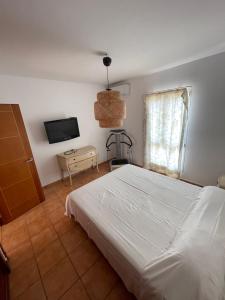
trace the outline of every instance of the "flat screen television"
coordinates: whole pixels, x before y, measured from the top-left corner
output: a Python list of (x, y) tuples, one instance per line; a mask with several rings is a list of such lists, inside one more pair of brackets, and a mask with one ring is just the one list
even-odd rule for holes
[(80, 134), (77, 119), (76, 117), (71, 117), (71, 118), (49, 121), (44, 122), (44, 124), (49, 143), (51, 144), (60, 142), (72, 139), (80, 136)]

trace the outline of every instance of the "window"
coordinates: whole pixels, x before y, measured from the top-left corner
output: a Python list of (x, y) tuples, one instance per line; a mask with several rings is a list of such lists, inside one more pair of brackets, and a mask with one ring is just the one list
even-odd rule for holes
[(156, 93), (146, 96), (145, 103), (145, 167), (149, 169), (175, 177), (179, 177), (182, 167), (185, 129), (186, 125), (188, 104), (188, 93), (187, 89), (178, 89), (169, 91)]

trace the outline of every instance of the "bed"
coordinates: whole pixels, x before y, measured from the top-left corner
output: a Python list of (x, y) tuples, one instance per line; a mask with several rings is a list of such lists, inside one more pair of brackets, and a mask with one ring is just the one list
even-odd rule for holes
[(224, 299), (225, 243), (225, 191), (215, 187), (208, 187), (202, 188), (131, 165), (126, 165), (74, 191), (68, 195), (66, 203), (66, 214), (69, 216), (73, 215), (95, 243), (112, 266), (120, 276), (128, 289), (140, 300), (146, 300), (153, 299), (153, 292), (155, 299), (178, 300), (190, 300), (194, 299), (209, 300)]

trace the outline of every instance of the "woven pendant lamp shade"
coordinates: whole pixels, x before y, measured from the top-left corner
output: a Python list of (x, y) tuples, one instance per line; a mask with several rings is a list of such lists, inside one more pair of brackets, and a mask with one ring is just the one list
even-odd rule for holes
[(97, 100), (94, 105), (95, 119), (99, 121), (99, 126), (102, 128), (119, 128), (123, 126), (123, 121), (126, 117), (126, 107), (125, 103), (120, 97), (120, 93), (119, 91), (109, 90), (104, 90), (106, 91), (102, 91), (97, 94)]

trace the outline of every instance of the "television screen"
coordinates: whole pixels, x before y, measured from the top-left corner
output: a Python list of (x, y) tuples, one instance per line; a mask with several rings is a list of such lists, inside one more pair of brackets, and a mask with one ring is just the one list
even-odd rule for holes
[(77, 118), (73, 117), (72, 118), (49, 121), (44, 122), (44, 124), (48, 139), (50, 144), (55, 143), (56, 143), (72, 139), (80, 136)]

